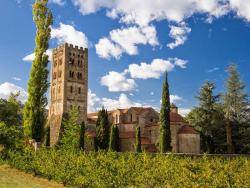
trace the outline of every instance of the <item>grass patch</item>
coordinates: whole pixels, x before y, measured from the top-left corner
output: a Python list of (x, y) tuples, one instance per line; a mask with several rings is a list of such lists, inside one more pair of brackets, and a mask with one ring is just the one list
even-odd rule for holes
[(3, 188), (49, 188), (47, 187), (54, 188), (59, 188), (63, 187), (62, 185), (48, 181), (48, 180), (42, 178), (34, 177), (33, 175), (25, 173), (15, 169), (11, 168), (7, 165), (0, 165), (0, 187)]

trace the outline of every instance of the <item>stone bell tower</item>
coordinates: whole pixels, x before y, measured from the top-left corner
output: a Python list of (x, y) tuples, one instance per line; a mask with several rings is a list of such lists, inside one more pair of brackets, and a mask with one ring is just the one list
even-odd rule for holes
[(69, 113), (73, 106), (77, 107), (80, 113), (79, 121), (86, 122), (87, 118), (87, 107), (88, 85), (88, 49), (80, 47), (75, 46), (66, 43), (54, 49), (52, 54), (51, 75), (50, 101), (48, 119), (48, 123), (50, 127), (50, 145), (52, 146), (57, 143), (62, 122), (63, 115)]

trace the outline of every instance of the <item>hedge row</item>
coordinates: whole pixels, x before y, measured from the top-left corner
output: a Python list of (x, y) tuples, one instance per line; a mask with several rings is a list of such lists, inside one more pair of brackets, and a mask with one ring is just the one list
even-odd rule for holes
[(60, 182), (66, 185), (81, 187), (125, 187), (129, 186), (136, 187), (250, 187), (250, 159), (243, 157), (228, 159), (220, 157), (207, 157), (195, 158), (170, 155), (155, 155), (143, 153), (141, 154), (128, 153), (98, 152), (89, 153), (79, 152), (75, 153), (62, 151), (53, 149), (42, 149), (35, 153), (31, 151), (27, 150), (23, 152), (9, 152), (7, 162), (13, 167)]

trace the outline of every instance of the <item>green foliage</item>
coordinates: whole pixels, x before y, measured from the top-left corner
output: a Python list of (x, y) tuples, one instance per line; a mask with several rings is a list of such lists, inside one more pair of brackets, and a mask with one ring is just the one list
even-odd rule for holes
[(8, 100), (0, 99), (0, 145), (3, 145), (5, 150), (10, 149), (15, 150), (22, 149), (24, 141), (23, 136), (23, 130), (21, 126), (21, 122), (22, 118), (21, 113), (22, 106), (20, 102), (17, 99), (17, 98), (19, 94), (11, 94)]
[(38, 142), (42, 141), (44, 134), (44, 126), (46, 118), (45, 115), (45, 110), (47, 103), (46, 93), (49, 86), (48, 75), (49, 72), (47, 68), (48, 61), (48, 55), (46, 55), (46, 50), (48, 49), (51, 30), (51, 26), (53, 21), (52, 14), (50, 10), (47, 7), (48, 0), (36, 0), (33, 6), (33, 19), (36, 25), (36, 36), (35, 43), (36, 41), (35, 54), (35, 58), (33, 62), (28, 83), (28, 99), (25, 105), (24, 114), (23, 112), (24, 118), (24, 122), (23, 122), (25, 134), (26, 136), (34, 139)]
[(245, 84), (240, 80), (240, 76), (237, 70), (237, 66), (233, 64), (232, 64), (227, 69), (229, 76), (227, 80), (226, 85), (227, 90), (223, 98), (223, 102), (225, 115), (227, 121), (226, 125), (227, 137), (228, 152), (231, 153), (240, 152), (241, 148), (245, 146), (243, 145), (238, 144), (241, 142), (242, 136), (247, 136), (239, 133), (244, 133), (244, 130), (247, 131), (243, 125), (247, 125), (245, 114), (245, 110), (247, 109), (248, 103), (248, 96), (245, 91)]
[(0, 145), (3, 145), (5, 150), (8, 149), (18, 150), (22, 148), (24, 143), (23, 137), (23, 133), (21, 127), (19, 127), (15, 125), (8, 125), (4, 122), (0, 122)]
[(48, 126), (45, 128), (45, 132), (44, 143), (45, 146), (50, 146), (50, 126)]
[(142, 152), (141, 143), (141, 133), (140, 128), (138, 125), (136, 128), (136, 133), (135, 148), (135, 152), (137, 153), (141, 153)]
[(103, 107), (98, 113), (98, 118), (96, 124), (96, 143), (97, 149), (101, 149), (104, 150), (108, 149), (109, 145), (109, 131), (110, 127), (108, 117), (108, 112)]
[(74, 151), (79, 149), (82, 148), (80, 144), (81, 144), (81, 140), (79, 139), (82, 139), (81, 134), (82, 125), (79, 122), (79, 113), (78, 109), (74, 106), (70, 112), (69, 111), (69, 116), (63, 119), (62, 127), (61, 132), (62, 135), (60, 143), (60, 147), (65, 150)]
[(9, 96), (8, 100), (2, 99), (0, 99), (0, 121), (2, 121), (9, 125), (21, 125), (22, 123), (22, 106), (21, 102), (17, 100), (17, 98), (19, 95), (19, 93), (13, 94), (13, 93)]
[(109, 151), (119, 151), (119, 130), (117, 126), (118, 125), (112, 125), (111, 130), (109, 144)]
[(214, 83), (210, 82), (206, 82), (201, 88), (199, 92), (199, 96), (197, 97), (199, 101), (199, 106), (195, 108), (190, 112), (186, 118), (190, 125), (194, 126), (194, 128), (200, 132), (201, 138), (201, 148), (203, 152), (214, 153), (224, 153), (225, 151), (226, 140), (224, 124), (224, 117), (222, 105), (218, 103), (219, 101), (219, 96), (213, 94), (215, 87)]
[(84, 150), (84, 147), (85, 143), (84, 145), (85, 141), (85, 124), (86, 123), (82, 122), (80, 132), (80, 138), (79, 143), (81, 151), (82, 150)]
[(221, 157), (195, 157), (195, 158), (161, 154), (151, 154), (143, 153), (139, 154), (131, 153), (99, 152), (88, 153), (82, 152), (77, 152), (73, 153), (65, 150), (47, 149), (41, 149), (35, 153), (28, 150), (21, 152), (10, 152), (8, 158), (7, 162), (11, 165), (19, 169), (50, 179), (61, 182), (65, 185), (76, 187), (250, 187), (250, 171), (249, 158), (241, 157), (237, 157), (228, 159)]
[(162, 153), (164, 153), (168, 151), (171, 151), (171, 141), (170, 122), (170, 101), (169, 90), (168, 79), (168, 75), (166, 71), (166, 73), (165, 80), (163, 84), (162, 91), (162, 101), (160, 113), (160, 137), (159, 141), (160, 151)]

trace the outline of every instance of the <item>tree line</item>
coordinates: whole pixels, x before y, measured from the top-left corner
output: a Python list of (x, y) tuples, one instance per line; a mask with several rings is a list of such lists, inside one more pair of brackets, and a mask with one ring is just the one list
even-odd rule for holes
[(200, 132), (201, 138), (201, 148), (203, 152), (212, 153), (250, 153), (250, 129), (249, 104), (248, 95), (245, 91), (245, 85), (241, 79), (236, 65), (232, 64), (227, 67), (228, 76), (226, 83), (226, 88), (224, 93), (215, 93), (216, 88), (215, 83), (210, 81), (206, 81), (199, 91), (197, 98), (199, 102), (198, 106), (191, 110), (191, 112), (187, 115), (186, 119), (194, 128)]

